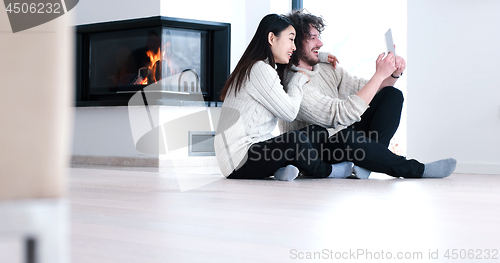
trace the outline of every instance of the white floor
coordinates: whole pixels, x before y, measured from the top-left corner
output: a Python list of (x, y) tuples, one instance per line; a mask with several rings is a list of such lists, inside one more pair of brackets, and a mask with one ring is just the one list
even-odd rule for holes
[[(475, 175), (455, 174), (445, 179), (398, 179), (378, 174), (367, 180), (306, 179), (300, 178), (292, 182), (284, 182), (273, 180), (233, 180), (222, 178), (214, 168), (181, 168), (173, 169), (84, 166), (70, 168), (69, 191), (71, 242), (71, 263), (184, 262), (500, 262), (500, 175)], [(22, 255), (24, 249), (20, 239), (14, 236), (0, 236), (0, 263), (24, 262)]]
[(205, 168), (177, 169), (98, 167), (71, 168), (70, 183), (72, 263), (143, 262), (386, 262), (500, 262), (500, 175), (475, 175), (455, 174), (445, 179), (396, 179), (381, 174), (370, 180), (300, 179), (290, 182), (271, 180), (242, 180), (220, 179), (215, 171)]

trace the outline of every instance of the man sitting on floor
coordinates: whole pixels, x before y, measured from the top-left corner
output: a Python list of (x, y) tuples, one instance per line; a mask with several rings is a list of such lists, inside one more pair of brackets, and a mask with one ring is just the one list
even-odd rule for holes
[[(300, 70), (305, 71), (311, 80), (303, 86), (303, 98), (298, 116), (294, 122), (279, 120), (280, 132), (295, 130), (314, 124), (328, 128), (329, 135), (327, 140), (321, 143), (320, 155), (323, 160), (330, 163), (337, 163), (349, 161), (354, 163), (354, 176), (361, 179), (367, 179), (372, 171), (384, 173), (395, 177), (416, 178), (441, 178), (449, 176), (454, 170), (456, 166), (456, 160), (451, 158), (433, 162), (424, 165), (416, 160), (409, 160), (393, 153), (388, 149), (389, 143), (399, 125), (403, 101), (403, 96), (400, 90), (393, 87), (397, 80), (403, 73), (406, 67), (405, 59), (390, 53), (384, 58), (384, 54), (379, 55), (376, 64), (376, 72), (369, 81), (352, 76), (341, 68), (324, 62), (334, 62), (335, 58), (319, 51), (323, 44), (320, 39), (320, 34), (324, 27), (323, 19), (300, 10), (285, 16), (294, 23), (296, 30), (296, 42), (297, 50), (292, 57), (290, 70), (287, 72), (285, 84), (290, 85), (291, 76)], [(392, 63), (392, 69), (388, 73), (387, 68), (388, 63)]]

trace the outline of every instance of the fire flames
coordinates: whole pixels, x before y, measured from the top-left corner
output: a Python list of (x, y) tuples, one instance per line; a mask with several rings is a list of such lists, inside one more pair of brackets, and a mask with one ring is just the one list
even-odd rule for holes
[[(153, 54), (153, 51), (147, 51), (146, 53), (150, 60), (150, 63), (148, 67), (150, 73), (152, 74), (148, 74), (148, 78), (147, 76), (140, 84), (145, 85), (158, 81), (156, 78), (156, 70), (160, 70), (160, 66), (157, 62), (161, 60), (161, 55), (160, 48), (158, 48), (157, 52)], [(150, 82), (149, 80), (150, 76), (152, 78)]]

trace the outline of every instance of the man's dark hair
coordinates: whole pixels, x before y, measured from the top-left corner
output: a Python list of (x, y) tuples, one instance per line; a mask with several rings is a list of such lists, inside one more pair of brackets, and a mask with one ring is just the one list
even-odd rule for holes
[(322, 17), (314, 16), (303, 9), (301, 10), (296, 10), (285, 16), (287, 18), (295, 25), (296, 33), (295, 43), (297, 50), (292, 56), (291, 63), (297, 66), (304, 53), (303, 46), (303, 40), (310, 38), (310, 25), (316, 29), (321, 33), (324, 29), (325, 25), (324, 21)]

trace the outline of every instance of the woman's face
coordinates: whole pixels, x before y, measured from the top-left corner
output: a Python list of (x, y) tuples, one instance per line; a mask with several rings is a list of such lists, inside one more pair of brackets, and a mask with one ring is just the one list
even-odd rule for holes
[(279, 36), (274, 35), (271, 31), (269, 34), (268, 39), (270, 46), (272, 52), (274, 57), (275, 63), (284, 64), (288, 64), (289, 61), (293, 53), (296, 49), (295, 43), (294, 42), (296, 34), (295, 28), (291, 25), (284, 30), (280, 32)]

